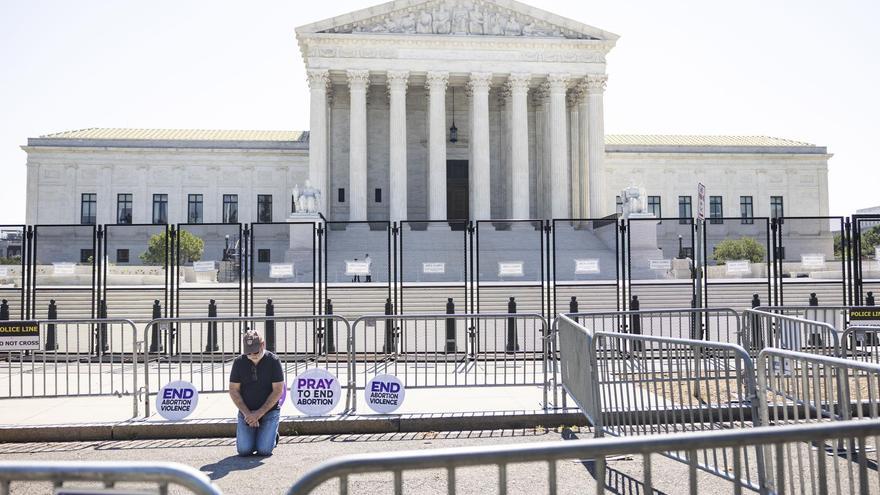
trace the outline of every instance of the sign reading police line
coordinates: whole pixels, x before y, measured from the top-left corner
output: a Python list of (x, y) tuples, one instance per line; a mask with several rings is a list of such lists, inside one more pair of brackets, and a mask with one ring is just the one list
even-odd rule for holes
[(313, 368), (298, 375), (291, 386), (291, 400), (296, 408), (301, 412), (309, 416), (318, 416), (327, 414), (337, 406), (341, 397), (341, 387), (335, 376), (331, 373), (321, 369)]
[(374, 411), (381, 414), (388, 414), (398, 409), (401, 405), (405, 397), (405, 388), (403, 384), (396, 376), (387, 374), (374, 376), (366, 385), (365, 390), (365, 396), (367, 404)]
[(850, 308), (850, 320), (855, 325), (880, 325), (880, 307), (872, 306), (866, 307)]
[(198, 402), (198, 391), (192, 383), (185, 381), (173, 381), (161, 388), (156, 398), (156, 409), (163, 418), (172, 421), (178, 421), (186, 418), (196, 409)]
[(0, 322), (0, 352), (5, 351), (39, 350), (41, 341), (38, 322), (33, 321), (23, 321), (14, 323), (6, 322)]

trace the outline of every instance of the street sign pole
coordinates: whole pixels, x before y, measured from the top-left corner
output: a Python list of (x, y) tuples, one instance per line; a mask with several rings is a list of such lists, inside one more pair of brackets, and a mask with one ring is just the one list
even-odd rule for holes
[(703, 268), (705, 265), (705, 257), (703, 243), (705, 223), (705, 185), (698, 182), (698, 205), (696, 223), (696, 232), (694, 260), (695, 286), (696, 308), (703, 308)]

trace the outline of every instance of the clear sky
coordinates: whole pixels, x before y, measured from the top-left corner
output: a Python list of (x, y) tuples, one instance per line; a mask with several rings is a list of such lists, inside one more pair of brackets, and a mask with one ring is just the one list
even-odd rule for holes
[[(298, 0), (75, 0), (1, 0), (0, 5), (0, 223), (24, 222), (26, 154), (19, 148), (29, 138), (65, 130), (96, 127), (259, 129), (308, 129), (308, 93), (302, 60), (294, 35), (294, 27), (380, 3), (375, 0), (336, 0), (316, 3)], [(880, 107), (880, 3), (875, 0), (744, 0), (723, 2), (702, 0), (532, 0), (528, 3), (622, 36), (608, 58), (609, 81), (605, 102), (606, 133), (739, 134), (778, 136), (826, 146), (835, 155), (830, 162), (831, 214), (848, 215), (858, 208), (880, 205), (878, 150)]]

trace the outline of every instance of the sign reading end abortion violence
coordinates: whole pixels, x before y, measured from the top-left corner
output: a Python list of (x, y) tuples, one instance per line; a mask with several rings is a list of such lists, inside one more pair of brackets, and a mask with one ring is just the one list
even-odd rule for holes
[(0, 351), (40, 350), (40, 341), (39, 326), (37, 322), (33, 321), (11, 322), (0, 322)]
[(341, 387), (335, 376), (331, 373), (321, 369), (313, 368), (298, 375), (292, 383), (290, 393), (292, 402), (297, 409), (304, 414), (311, 416), (318, 416), (327, 414), (337, 406), (341, 397)]
[(156, 409), (161, 416), (166, 419), (172, 421), (176, 421), (184, 419), (194, 412), (198, 403), (198, 391), (192, 383), (185, 381), (173, 381), (161, 388), (156, 398)]
[(405, 397), (405, 388), (401, 381), (394, 375), (384, 374), (375, 376), (366, 384), (365, 393), (366, 402), (371, 409), (380, 414), (388, 414), (398, 409), (401, 405)]

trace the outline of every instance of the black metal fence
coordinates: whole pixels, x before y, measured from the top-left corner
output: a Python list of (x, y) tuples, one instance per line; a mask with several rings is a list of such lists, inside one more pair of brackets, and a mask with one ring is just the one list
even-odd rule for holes
[(700, 238), (692, 218), (628, 218), (464, 221), (344, 222), (323, 221), (280, 223), (145, 225), (0, 225), (0, 319), (121, 317), (143, 320), (161, 317), (332, 314), (355, 317), (368, 313), (400, 314), (404, 312), (530, 312), (549, 316), (562, 312), (664, 308), (725, 307), (744, 309), (760, 305), (871, 305), (880, 289), (880, 216), (706, 219)]

